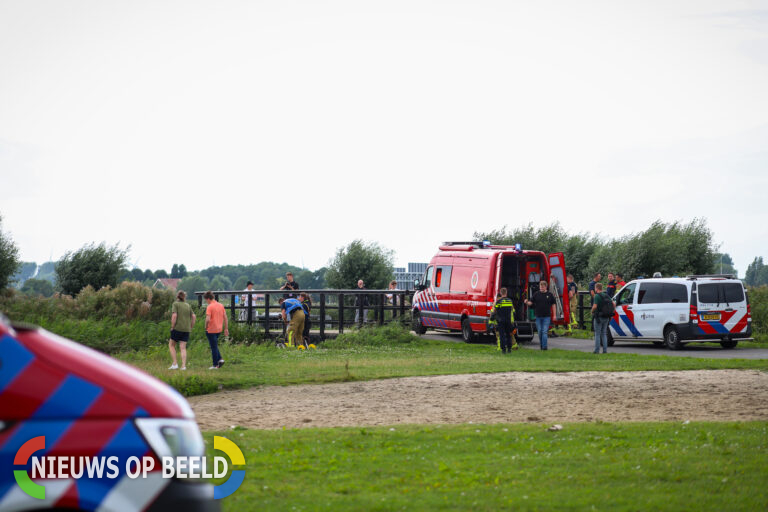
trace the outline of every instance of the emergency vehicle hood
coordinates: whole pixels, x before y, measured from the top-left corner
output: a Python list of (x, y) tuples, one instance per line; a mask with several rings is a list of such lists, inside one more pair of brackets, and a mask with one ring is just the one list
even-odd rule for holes
[(167, 418), (194, 418), (194, 414), (185, 399), (171, 387), (135, 368), (84, 346), (39, 328), (11, 327), (0, 314), (0, 416), (4, 420), (19, 420), (28, 418), (49, 419), (83, 416), (94, 419), (103, 418), (162, 417)]

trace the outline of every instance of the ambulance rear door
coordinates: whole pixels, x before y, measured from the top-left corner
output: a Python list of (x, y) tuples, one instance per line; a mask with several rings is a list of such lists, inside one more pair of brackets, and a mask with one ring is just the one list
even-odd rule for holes
[(566, 272), (564, 258), (564, 254), (561, 252), (549, 254), (548, 258), (550, 275), (549, 276), (550, 291), (556, 292), (557, 303), (556, 308), (556, 319), (554, 323), (560, 325), (567, 325), (570, 317), (570, 304), (567, 296), (566, 277)]

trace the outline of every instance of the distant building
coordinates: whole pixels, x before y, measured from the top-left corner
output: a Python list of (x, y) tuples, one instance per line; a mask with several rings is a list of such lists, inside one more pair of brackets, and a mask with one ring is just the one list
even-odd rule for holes
[(428, 263), (410, 263), (409, 261), (407, 271), (405, 267), (396, 267), (394, 270), (394, 277), (397, 282), (397, 288), (404, 290), (413, 290), (414, 286), (414, 281), (422, 277), (428, 266)]
[(175, 278), (165, 278), (161, 279), (157, 279), (153, 285), (153, 288), (170, 290), (175, 292), (181, 279)]

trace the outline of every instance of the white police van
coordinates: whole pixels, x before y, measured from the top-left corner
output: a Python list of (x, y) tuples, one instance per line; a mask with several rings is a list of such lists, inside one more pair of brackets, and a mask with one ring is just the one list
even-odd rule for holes
[(614, 297), (616, 311), (609, 324), (609, 345), (618, 340), (649, 340), (660, 346), (666, 345), (670, 350), (678, 350), (687, 342), (719, 342), (723, 348), (734, 348), (740, 340), (751, 339), (752, 329), (751, 309), (749, 304), (747, 291), (742, 282), (731, 275), (705, 275), (682, 278), (657, 278), (633, 280), (625, 285)]

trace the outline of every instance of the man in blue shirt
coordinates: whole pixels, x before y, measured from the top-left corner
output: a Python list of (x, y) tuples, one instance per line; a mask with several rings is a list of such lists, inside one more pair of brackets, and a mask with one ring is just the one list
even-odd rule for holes
[(284, 322), (289, 322), (287, 333), (287, 346), (298, 346), (302, 341), (302, 336), (304, 327), (305, 317), (304, 309), (300, 301), (294, 298), (284, 299), (286, 298), (280, 298), (279, 302), (281, 306), (281, 314)]

